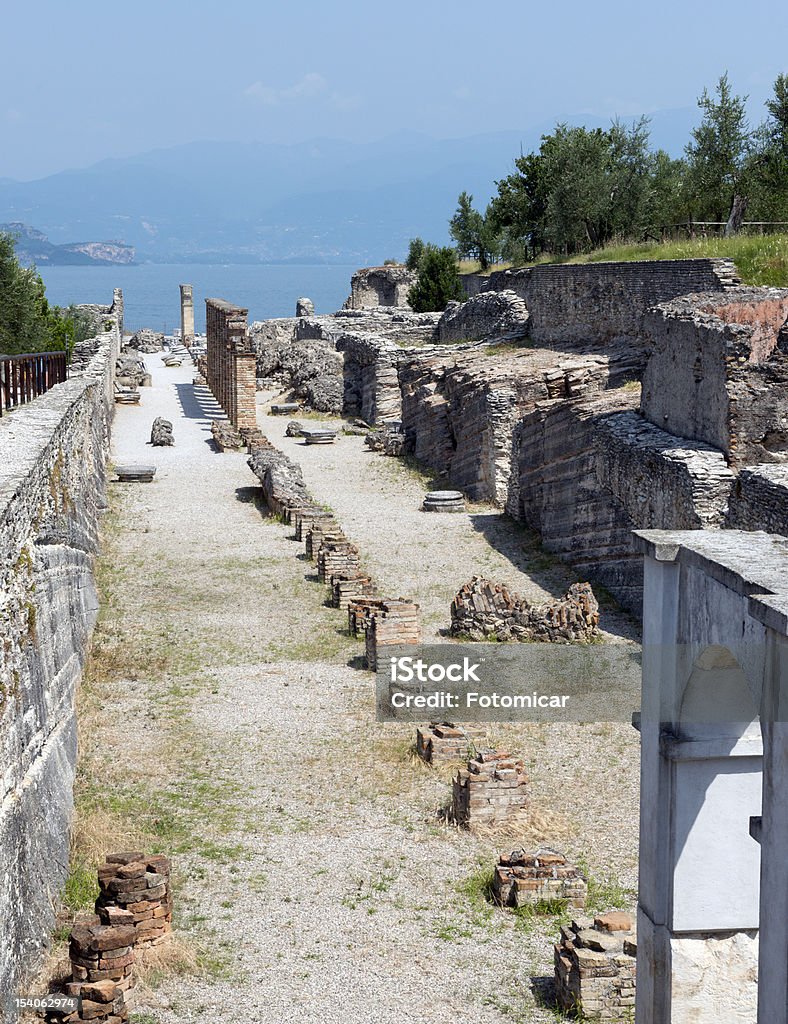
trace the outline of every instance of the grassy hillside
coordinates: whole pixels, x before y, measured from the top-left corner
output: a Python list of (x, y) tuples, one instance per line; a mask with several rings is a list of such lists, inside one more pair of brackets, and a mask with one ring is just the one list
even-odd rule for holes
[[(714, 237), (702, 239), (669, 241), (664, 243), (635, 243), (611, 245), (589, 253), (565, 259), (558, 259), (548, 255), (538, 260), (537, 264), (560, 262), (580, 263), (694, 258), (701, 257), (731, 257), (735, 262), (745, 284), (788, 287), (788, 234), (765, 235), (740, 236), (733, 238)], [(461, 273), (478, 272), (479, 264), (464, 260), (460, 265)], [(505, 269), (509, 264), (500, 264), (490, 270)]]

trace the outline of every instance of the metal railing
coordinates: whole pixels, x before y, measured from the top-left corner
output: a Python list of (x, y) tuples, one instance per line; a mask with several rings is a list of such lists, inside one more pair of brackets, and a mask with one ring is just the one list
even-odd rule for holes
[(67, 380), (67, 354), (63, 351), (0, 356), (0, 418), (4, 411), (28, 403), (57, 384)]

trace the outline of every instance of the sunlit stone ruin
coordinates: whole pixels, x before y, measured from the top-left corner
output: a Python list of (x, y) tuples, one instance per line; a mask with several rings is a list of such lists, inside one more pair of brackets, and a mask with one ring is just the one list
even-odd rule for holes
[[(138, 546), (115, 574), (144, 562), (149, 530), (167, 528), (166, 556), (138, 583), (134, 601), (163, 617), (181, 601), (189, 628), (175, 638), (162, 623), (155, 661), (174, 649), (201, 666), (237, 619), (243, 625), (226, 671), (209, 667), (194, 735), (216, 720), (236, 728), (227, 743), (259, 742), (258, 761), (291, 733), (299, 738), (324, 813), (326, 764), (342, 763), (342, 796), (388, 785), (375, 813), (397, 836), (396, 857), (363, 831), (343, 875), (377, 872), (317, 911), (342, 914), (396, 884), (400, 864), (438, 828), (448, 864), (466, 864), (486, 849), (496, 915), (531, 912), (559, 941), (541, 957), (553, 1013), (641, 1024), (788, 1024), (788, 878), (788, 725), (788, 289), (744, 287), (730, 259), (548, 265), (499, 271), (466, 282), (470, 297), (438, 313), (415, 313), (406, 303), (414, 275), (397, 264), (358, 271), (343, 309), (326, 315), (299, 297), (294, 316), (248, 323), (248, 310), (225, 299), (206, 298), (206, 337), (195, 332), (193, 287), (180, 287), (181, 336), (124, 332), (122, 293), (106, 306), (89, 306), (94, 335), (76, 346), (68, 377), (0, 419), (0, 540), (3, 574), (0, 637), (2, 744), (0, 990), (20, 991), (39, 975), (68, 874), (77, 745), (75, 701), (99, 611), (95, 564), (103, 513), (124, 502)], [(628, 641), (642, 629), (639, 797), (638, 893), (595, 907), (583, 851), (560, 837), (522, 838), (538, 807), (569, 804), (571, 758), (592, 738), (610, 762), (586, 774), (582, 790), (606, 830), (597, 785), (617, 790), (626, 740), (612, 729), (610, 743), (576, 722), (526, 741), (511, 726), (493, 741), (426, 710), (420, 726), (386, 723), (360, 741), (355, 721), (374, 716), (373, 673), (401, 646), (487, 642), (589, 645)], [(82, 997), (82, 1010), (58, 1020), (128, 1021), (137, 959), (171, 938), (173, 897), (168, 859), (129, 851), (101, 865), (96, 912), (70, 921), (69, 974), (61, 991)], [(112, 679), (120, 728), (142, 706), (154, 709), (139, 736), (162, 728), (145, 653), (155, 642), (141, 632), (130, 645), (141, 659)], [(269, 776), (278, 826), (265, 817), (257, 836), (269, 864), (290, 863), (282, 842), (312, 821), (287, 790), (279, 763)], [(371, 513), (351, 492), (367, 472), (390, 503), (386, 515)], [(355, 719), (326, 727), (332, 706), (353, 692)], [(218, 488), (228, 500), (205, 527), (195, 520)], [(213, 557), (218, 567), (205, 595), (187, 589)], [(425, 812), (412, 793), (440, 791), (444, 802)], [(540, 548), (540, 569), (523, 557), (526, 539)], [(115, 478), (147, 487), (109, 487), (111, 443)], [(186, 881), (195, 863), (171, 850)], [(437, 556), (456, 551), (454, 563), (436, 572)], [(559, 928), (560, 911), (589, 913)], [(261, 882), (272, 921), (281, 909)], [(398, 865), (383, 877), (387, 853)], [(170, 699), (179, 688), (164, 672)]]

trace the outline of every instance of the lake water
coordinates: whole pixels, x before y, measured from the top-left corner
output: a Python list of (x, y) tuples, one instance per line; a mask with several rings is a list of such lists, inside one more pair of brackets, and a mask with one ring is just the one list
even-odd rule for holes
[(114, 287), (123, 288), (125, 308), (125, 329), (131, 331), (144, 327), (169, 333), (180, 326), (179, 284), (193, 284), (196, 331), (205, 331), (205, 297), (221, 298), (249, 309), (249, 321), (294, 315), (296, 299), (301, 296), (312, 298), (317, 313), (331, 313), (340, 308), (350, 292), (350, 277), (357, 267), (349, 266), (140, 264), (131, 266), (46, 266), (37, 268), (45, 284), (47, 297), (52, 304), (66, 306), (72, 303), (91, 303), (110, 304)]

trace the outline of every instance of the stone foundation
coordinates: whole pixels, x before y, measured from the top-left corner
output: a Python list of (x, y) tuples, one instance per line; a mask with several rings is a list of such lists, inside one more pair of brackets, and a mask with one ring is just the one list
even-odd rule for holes
[(348, 629), (350, 634), (357, 638), (365, 634), (373, 615), (377, 612), (382, 610), (386, 602), (381, 598), (369, 597), (371, 598), (357, 598), (350, 601), (348, 605)]
[(577, 918), (570, 926), (562, 926), (560, 943), (555, 946), (555, 989), (558, 1005), (566, 1012), (575, 1014), (583, 1019), (620, 1022), (634, 1021), (637, 940), (630, 915), (618, 912), (611, 912), (592, 919)]
[(599, 635), (599, 608), (589, 583), (574, 583), (561, 600), (542, 605), (534, 605), (502, 585), (481, 577), (473, 577), (471, 582), (462, 587), (452, 602), (450, 632), (454, 635), (466, 635), (475, 641), (494, 634), (499, 640), (538, 641), (563, 643), (574, 642), (588, 642)]
[(528, 806), (528, 781), (523, 762), (504, 751), (488, 750), (480, 752), (467, 763), (467, 769), (460, 770), (453, 781), (452, 806), (453, 821), (467, 828), (478, 826), (502, 825), (525, 812)]
[(331, 583), (331, 606), (343, 609), (348, 609), (351, 602), (366, 598), (375, 597), (377, 589), (371, 577), (360, 572), (354, 575), (333, 575)]
[(587, 882), (579, 869), (568, 862), (565, 856), (555, 851), (544, 849), (529, 853), (521, 849), (501, 856), (495, 870), (493, 881), (493, 893), (495, 901), (503, 907), (518, 907), (562, 901), (577, 909), (585, 908), (587, 893)]

